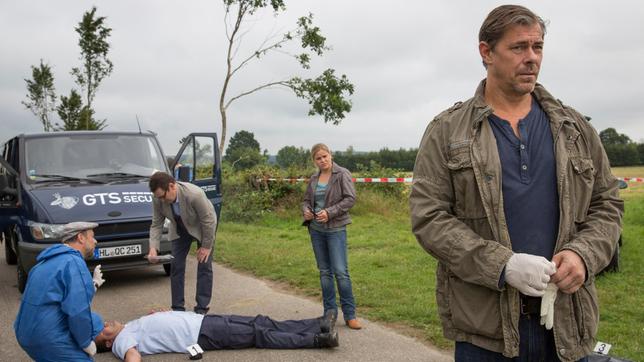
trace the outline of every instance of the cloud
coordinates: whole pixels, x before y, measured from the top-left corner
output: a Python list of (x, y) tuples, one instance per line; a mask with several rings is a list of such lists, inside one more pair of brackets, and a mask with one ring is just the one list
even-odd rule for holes
[[(263, 82), (284, 79), (295, 74), (313, 76), (328, 68), (335, 68), (338, 74), (346, 74), (355, 85), (353, 110), (339, 126), (325, 125), (321, 118), (307, 116), (308, 105), (285, 90), (266, 90), (241, 99), (229, 108), (228, 138), (241, 129), (254, 132), (261, 146), (273, 154), (286, 145), (309, 147), (313, 143), (323, 141), (335, 149), (376, 150), (382, 148), (416, 147), (428, 121), (455, 102), (469, 98), (485, 74), (477, 49), (478, 28), (485, 16), (499, 1), (433, 1), (411, 0), (398, 4), (377, 1), (300, 0), (287, 2), (287, 13), (276, 18), (270, 13), (260, 13), (248, 23), (238, 59), (251, 52), (270, 34), (280, 34), (292, 28), (297, 18), (311, 12), (333, 49), (322, 59), (314, 59), (312, 72), (303, 73), (289, 54), (275, 54), (248, 66), (230, 83), (231, 95), (251, 88)], [(107, 23), (112, 29), (110, 57), (114, 63), (114, 73), (102, 83), (95, 100), (97, 118), (107, 118), (110, 130), (135, 130), (137, 115), (143, 128), (157, 132), (166, 152), (173, 155), (181, 137), (192, 131), (221, 133), (219, 118), (219, 96), (225, 72), (226, 40), (223, 23), (224, 15), (222, 2), (199, 0), (179, 3), (167, 0), (115, 1), (95, 1), (100, 16), (107, 16)], [(634, 0), (612, 3), (576, 0), (565, 2), (548, 0), (537, 3), (525, 3), (549, 21), (544, 60), (540, 80), (557, 97), (593, 118), (593, 123), (598, 130), (612, 127), (636, 140), (644, 140), (644, 126), (639, 105), (639, 83), (644, 77), (644, 7)], [(68, 94), (74, 83), (68, 71), (79, 64), (78, 40), (74, 28), (90, 5), (82, 0), (58, 2), (28, 0), (0, 3), (0, 29), (4, 51), (0, 61), (0, 114), (5, 139), (17, 133), (40, 131), (40, 122), (20, 104), (26, 93), (24, 78), (30, 78), (30, 65), (36, 65), (41, 58), (53, 67), (58, 94)]]

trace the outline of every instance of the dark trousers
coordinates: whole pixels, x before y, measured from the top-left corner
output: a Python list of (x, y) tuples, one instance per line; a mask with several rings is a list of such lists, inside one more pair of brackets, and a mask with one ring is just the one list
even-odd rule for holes
[[(180, 237), (172, 241), (172, 254), (174, 258), (171, 263), (171, 285), (172, 309), (183, 311), (185, 310), (184, 290), (186, 259), (190, 249), (193, 239), (187, 232), (178, 230)], [(213, 282), (212, 260), (214, 249), (205, 263), (198, 263), (196, 293), (195, 302), (196, 300), (195, 312), (202, 311), (207, 313), (212, 294)]]
[(206, 315), (202, 323), (198, 340), (198, 344), (205, 350), (254, 348), (290, 349), (315, 347), (314, 342), (315, 335), (321, 332), (319, 319), (276, 321), (268, 317), (260, 315), (253, 317), (230, 315)]
[[(499, 353), (487, 350), (466, 342), (456, 342), (455, 351), (455, 362), (553, 362), (560, 361), (557, 354), (552, 330), (547, 330), (544, 326), (540, 325), (539, 314), (521, 315), (519, 323), (520, 343), (519, 357), (512, 358), (508, 358)], [(587, 362), (587, 358), (585, 357), (578, 362)]]

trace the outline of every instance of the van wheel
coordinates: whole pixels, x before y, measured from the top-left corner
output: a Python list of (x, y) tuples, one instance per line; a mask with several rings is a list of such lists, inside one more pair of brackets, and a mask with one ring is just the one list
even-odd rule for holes
[(24, 269), (20, 260), (18, 260), (17, 271), (17, 286), (20, 293), (23, 293), (26, 287), (28, 276), (28, 274)]
[(166, 276), (170, 276), (171, 272), (171, 263), (166, 263), (168, 264), (163, 264), (163, 268), (165, 272)]
[(8, 232), (4, 232), (3, 235), (5, 251), (5, 257), (7, 264), (11, 265), (15, 265), (17, 262), (17, 256), (15, 252), (13, 250), (11, 244), (11, 239)]

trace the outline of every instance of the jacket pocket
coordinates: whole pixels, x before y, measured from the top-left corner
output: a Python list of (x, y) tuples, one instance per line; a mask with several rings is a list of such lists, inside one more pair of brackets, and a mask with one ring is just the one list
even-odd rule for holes
[(499, 294), (498, 292), (482, 286), (465, 282), (453, 275), (449, 275), (449, 307), (454, 327), (468, 334), (476, 334), (495, 339), (502, 339), (503, 335), (502, 331), (499, 301)]
[(587, 286), (583, 285), (577, 292), (572, 295), (573, 311), (575, 317), (578, 330), (578, 334), (581, 341), (593, 338), (596, 335), (598, 323), (598, 306), (596, 293), (594, 285)]
[(580, 223), (585, 221), (593, 190), (595, 179), (595, 168), (592, 159), (588, 158), (571, 156), (570, 160), (572, 172), (571, 183), (571, 192), (570, 199), (574, 205), (575, 217), (574, 222)]
[(478, 185), (474, 173), (470, 151), (470, 142), (459, 141), (458, 143), (450, 145), (447, 167), (449, 169), (452, 180), (454, 196), (454, 212), (457, 218), (464, 219), (472, 219), (485, 218), (486, 215)]

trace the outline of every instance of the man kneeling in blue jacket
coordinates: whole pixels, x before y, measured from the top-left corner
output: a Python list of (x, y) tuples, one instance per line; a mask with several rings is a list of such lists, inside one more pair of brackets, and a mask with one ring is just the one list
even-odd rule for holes
[(100, 265), (96, 267), (93, 279), (84, 260), (93, 256), (96, 243), (93, 230), (99, 224), (84, 222), (75, 222), (64, 225), (62, 229), (62, 243), (50, 247), (42, 251), (37, 258), (37, 264), (31, 269), (14, 326), (15, 334), (19, 344), (31, 358), (37, 361), (92, 361), (92, 356), (97, 352), (93, 339), (103, 330), (103, 321), (99, 315), (91, 311), (91, 303), (96, 290), (103, 282)]

